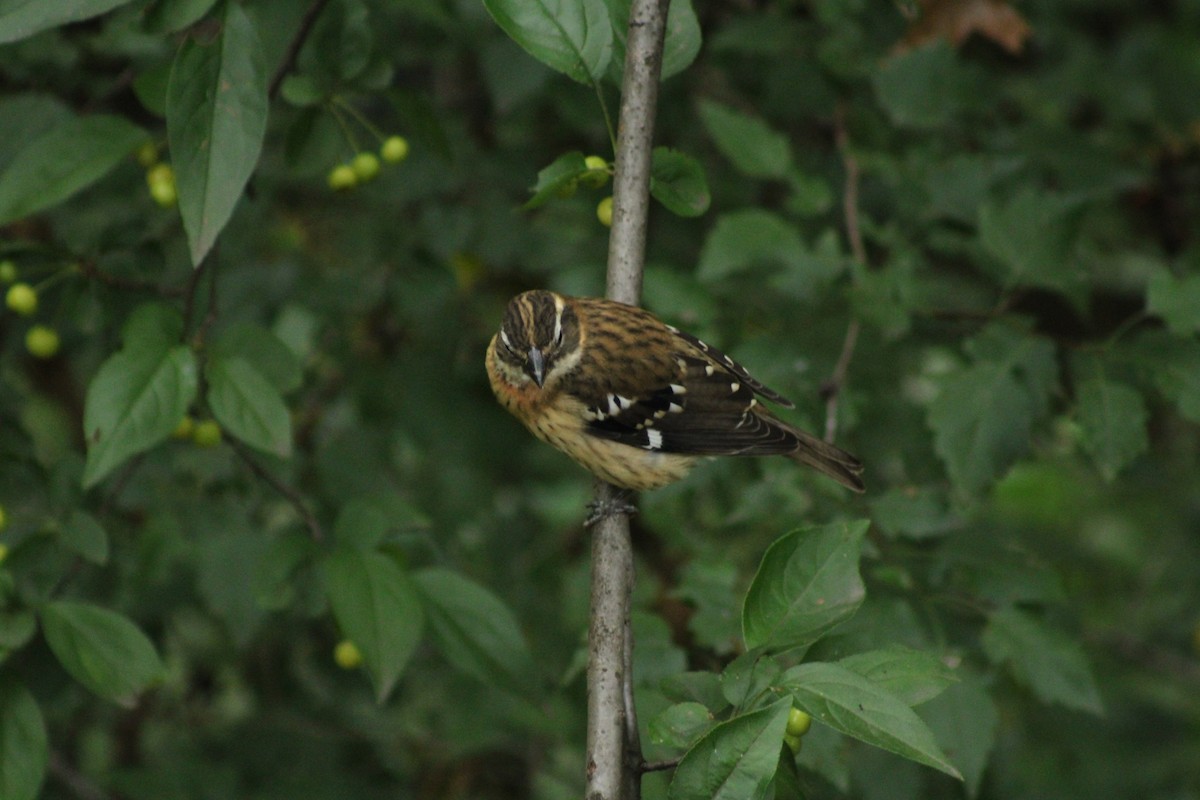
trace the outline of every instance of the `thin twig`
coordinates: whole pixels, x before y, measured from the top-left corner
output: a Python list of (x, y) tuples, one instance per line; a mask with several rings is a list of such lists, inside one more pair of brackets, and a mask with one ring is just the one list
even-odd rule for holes
[(81, 800), (108, 800), (109, 795), (86, 776), (81, 773), (60, 753), (56, 750), (52, 750), (49, 754), (48, 765), (49, 771), (52, 776), (67, 787), (73, 795)]
[(270, 82), (268, 92), (268, 97), (273, 100), (277, 95), (284, 80), (294, 67), (297, 58), (315, 23), (330, 0), (312, 0), (302, 17), (300, 24), (295, 34), (289, 43), (281, 62)]
[(663, 771), (675, 768), (681, 762), (679, 758), (670, 759), (652, 762), (643, 762), (639, 767), (640, 773), (646, 773), (658, 771)]
[[(867, 264), (867, 255), (860, 228), (858, 202), (860, 167), (850, 148), (844, 105), (840, 103), (835, 110), (834, 123), (835, 144), (840, 152), (845, 172), (842, 207), (847, 238), (853, 259), (864, 268)], [(824, 441), (833, 443), (838, 425), (839, 398), (847, 380), (849, 367), (854, 353), (861, 327), (859, 320), (855, 317), (848, 325), (839, 358), (831, 375), (822, 385), (821, 392), (826, 402), (826, 416), (824, 432)]]
[(265, 482), (291, 504), (303, 521), (312, 539), (319, 542), (325, 538), (321, 525), (298, 491), (256, 461), (245, 445), (233, 437), (226, 439), (234, 451), (255, 475)]

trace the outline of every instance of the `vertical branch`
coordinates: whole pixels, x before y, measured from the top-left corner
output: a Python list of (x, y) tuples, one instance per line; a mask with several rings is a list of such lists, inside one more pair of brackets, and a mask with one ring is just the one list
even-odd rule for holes
[[(640, 795), (641, 756), (632, 686), (632, 636), (630, 626), (630, 600), (633, 588), (633, 559), (628, 519), (622, 512), (603, 515), (593, 529), (591, 593), (591, 620), (589, 632), (587, 753), (587, 800), (636, 800)], [(630, 12), (616, 150), (613, 223), (608, 254), (607, 297), (624, 303), (637, 304), (640, 299), (644, 261), (654, 125), (668, 0), (634, 0)], [(596, 500), (601, 508), (614, 508), (620, 497), (616, 487), (597, 481)]]

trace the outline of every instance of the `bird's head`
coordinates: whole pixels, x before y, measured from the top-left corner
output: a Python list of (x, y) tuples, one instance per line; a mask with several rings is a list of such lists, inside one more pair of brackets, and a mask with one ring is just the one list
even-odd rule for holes
[(500, 329), (495, 338), (495, 350), (499, 364), (510, 381), (519, 385), (530, 380), (541, 389), (552, 388), (557, 381), (579, 363), (581, 352), (581, 333), (577, 316), (564, 297), (550, 291), (534, 290), (519, 294), (509, 302)]

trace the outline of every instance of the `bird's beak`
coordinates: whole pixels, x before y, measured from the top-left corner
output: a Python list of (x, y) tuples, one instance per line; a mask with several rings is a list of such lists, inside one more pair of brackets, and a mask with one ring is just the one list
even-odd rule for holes
[(531, 347), (528, 354), (528, 370), (531, 376), (540, 389), (543, 386), (545, 377), (545, 360), (542, 351), (536, 347)]

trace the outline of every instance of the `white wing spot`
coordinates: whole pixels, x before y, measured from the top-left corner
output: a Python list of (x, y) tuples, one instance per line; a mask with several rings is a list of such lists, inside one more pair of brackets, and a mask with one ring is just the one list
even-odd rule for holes
[(736, 393), (740, 390), (741, 386), (738, 382), (732, 382), (730, 385), (730, 389), (731, 393)]
[(675, 403), (670, 403), (668, 409), (669, 413), (679, 413), (683, 411), (683, 406)]
[(705, 370), (706, 376), (711, 376), (715, 373), (715, 368), (711, 365), (706, 365)]
[(511, 341), (505, 331), (501, 328), (500, 333), (501, 339), (504, 345), (510, 349), (513, 349)]
[(757, 405), (758, 401), (757, 402), (757, 398), (751, 398), (748, 408), (752, 408)]
[(647, 447), (650, 449), (661, 449), (663, 442), (662, 432), (655, 429), (647, 429)]
[(632, 406), (633, 401), (617, 394), (609, 394), (607, 398), (608, 405), (607, 408), (607, 413), (610, 417), (616, 415)]
[(682, 395), (687, 393), (687, 390), (685, 386), (678, 384), (670, 384), (669, 387), (673, 394), (678, 395)]
[(654, 413), (654, 419), (662, 419), (666, 414), (666, 412), (661, 410)]

